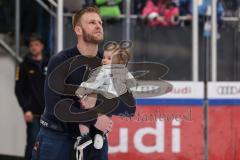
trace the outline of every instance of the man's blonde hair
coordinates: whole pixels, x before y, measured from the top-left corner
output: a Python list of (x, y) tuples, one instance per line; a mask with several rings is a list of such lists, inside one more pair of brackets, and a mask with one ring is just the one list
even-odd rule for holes
[(86, 13), (97, 13), (100, 17), (100, 14), (99, 9), (95, 6), (88, 6), (90, 7), (86, 7), (78, 11), (73, 15), (72, 19), (72, 23), (73, 29), (80, 21), (82, 16)]

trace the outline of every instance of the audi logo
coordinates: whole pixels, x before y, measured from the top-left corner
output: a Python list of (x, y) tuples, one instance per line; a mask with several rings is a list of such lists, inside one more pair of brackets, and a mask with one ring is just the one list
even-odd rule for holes
[(240, 94), (240, 87), (234, 86), (219, 86), (217, 89), (217, 93), (220, 95), (233, 95)]

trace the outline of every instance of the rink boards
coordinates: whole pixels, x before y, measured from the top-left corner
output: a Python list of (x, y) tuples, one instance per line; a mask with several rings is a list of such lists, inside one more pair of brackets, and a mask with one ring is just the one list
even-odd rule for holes
[(143, 99), (137, 99), (137, 111), (135, 117), (130, 118), (118, 117), (114, 117), (114, 129), (109, 135), (109, 154), (110, 160), (147, 160), (145, 159), (158, 160), (166, 159), (175, 160), (204, 160), (204, 147), (208, 147), (208, 154), (209, 160), (234, 160), (240, 159), (240, 153), (237, 151), (240, 150), (240, 84), (236, 82), (221, 82), (208, 84), (208, 101), (209, 105), (208, 112), (208, 142), (206, 143), (204, 136), (205, 129), (204, 102), (204, 86), (202, 82), (170, 82), (173, 86), (172, 92), (158, 97)]

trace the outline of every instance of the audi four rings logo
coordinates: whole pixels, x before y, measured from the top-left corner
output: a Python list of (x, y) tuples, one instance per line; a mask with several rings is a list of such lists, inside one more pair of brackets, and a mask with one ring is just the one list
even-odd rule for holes
[(240, 94), (240, 87), (234, 86), (219, 86), (217, 89), (217, 93), (220, 95), (233, 95)]

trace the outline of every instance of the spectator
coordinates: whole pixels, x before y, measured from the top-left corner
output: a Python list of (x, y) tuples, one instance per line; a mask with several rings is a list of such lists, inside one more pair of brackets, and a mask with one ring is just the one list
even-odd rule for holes
[(22, 109), (24, 113), (24, 118), (26, 122), (27, 128), (27, 144), (25, 150), (25, 160), (31, 160), (32, 149), (38, 132), (40, 127), (40, 116), (43, 112), (44, 108), (44, 86), (45, 76), (47, 71), (47, 67), (48, 59), (43, 56), (43, 50), (44, 46), (43, 42), (40, 37), (36, 36), (31, 36), (29, 42), (29, 53), (24, 59), (24, 60), (16, 70), (16, 82), (15, 91), (19, 104)]
[[(186, 19), (191, 20), (192, 18), (192, 0), (179, 0), (179, 7), (180, 15), (186, 17)], [(208, 7), (211, 7), (211, 0), (202, 0), (202, 2), (200, 3), (198, 3), (198, 13), (200, 17), (199, 19), (200, 23), (200, 24), (204, 23), (205, 19), (206, 16), (210, 16), (211, 13), (207, 13)], [(219, 0), (217, 2), (217, 14), (218, 24), (221, 25), (222, 23), (222, 17), (224, 13), (224, 8), (222, 2)]]
[(179, 0), (179, 11), (181, 16), (191, 15), (192, 13), (192, 0)]
[(146, 4), (142, 11), (142, 16), (147, 19), (148, 23), (148, 25), (153, 26), (168, 26), (177, 25), (177, 18), (179, 15), (179, 8), (177, 2), (172, 0), (148, 0), (146, 3)]
[[(199, 5), (198, 9), (199, 15), (204, 17), (206, 16), (210, 16), (211, 14), (212, 13), (208, 13), (208, 7), (211, 7), (211, 2), (213, 1), (209, 0), (203, 0), (203, 3), (200, 5)], [(222, 17), (224, 13), (224, 8), (222, 2), (219, 0), (217, 2), (217, 16), (218, 24), (221, 25), (222, 23)]]
[(185, 21), (189, 21), (192, 20), (192, 0), (179, 0), (179, 8), (180, 16), (184, 16), (185, 17)]
[(96, 0), (95, 3), (99, 8), (100, 14), (103, 19), (107, 19), (118, 18), (121, 14), (120, 3), (121, 5), (122, 0)]

